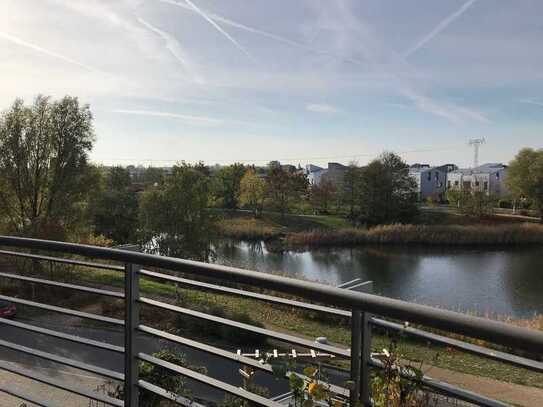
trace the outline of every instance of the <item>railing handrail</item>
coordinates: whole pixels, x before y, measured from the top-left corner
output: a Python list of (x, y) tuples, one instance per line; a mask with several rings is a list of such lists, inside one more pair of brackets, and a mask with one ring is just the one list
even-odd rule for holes
[(423, 325), (471, 337), (483, 339), (496, 344), (532, 352), (543, 353), (543, 333), (525, 328), (517, 327), (501, 322), (463, 314), (456, 312), (370, 294), (354, 292), (317, 283), (232, 267), (148, 254), (80, 244), (7, 236), (0, 236), (0, 245), (38, 250), (51, 251), (105, 259), (151, 267), (168, 269), (194, 275), (256, 286), (300, 296), (308, 299), (348, 308), (362, 310), (370, 313)]
[[(543, 362), (538, 361), (520, 356), (491, 349), (441, 335), (429, 332), (406, 325), (374, 317), (369, 322), (374, 326), (426, 340), (436, 344), (444, 345), (474, 354), (538, 372), (543, 372)], [(194, 288), (263, 301), (273, 304), (287, 306), (305, 310), (344, 317), (350, 319), (352, 315), (351, 311), (272, 295), (259, 293), (245, 289), (239, 289), (151, 271), (140, 268), (139, 274), (143, 276), (171, 282)], [(0, 250), (0, 255), (12, 256), (56, 263), (65, 263), (75, 266), (83, 266), (100, 269), (108, 269), (114, 271), (124, 270), (123, 266), (70, 259), (40, 255), (32, 255), (21, 252)], [(49, 280), (36, 279), (14, 274), (0, 273), (0, 277), (68, 288), (102, 295), (115, 296), (123, 299), (125, 294), (76, 285), (60, 283)], [(335, 287), (342, 288), (363, 281), (358, 278)], [(5, 320), (0, 318), (1, 323), (9, 323)]]

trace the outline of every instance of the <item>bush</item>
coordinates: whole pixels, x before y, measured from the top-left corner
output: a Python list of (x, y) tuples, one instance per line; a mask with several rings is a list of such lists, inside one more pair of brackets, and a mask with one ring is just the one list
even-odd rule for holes
[[(161, 387), (175, 394), (189, 398), (192, 398), (192, 392), (187, 387), (184, 377), (160, 366), (145, 362), (140, 362), (139, 367), (139, 378), (153, 384)], [(195, 366), (188, 363), (184, 354), (175, 351), (163, 350), (152, 355), (152, 356), (162, 360), (179, 366), (184, 367), (202, 374), (207, 374), (207, 368), (200, 366)], [(162, 406), (164, 402), (163, 398), (150, 392), (142, 391), (139, 398), (139, 405), (143, 407), (157, 407)], [(120, 399), (124, 399), (124, 391), (123, 386), (119, 385), (107, 391), (104, 386), (105, 393), (109, 396)]]
[(500, 199), (498, 202), (498, 207), (504, 209), (512, 209), (513, 207), (512, 201), (508, 199)]

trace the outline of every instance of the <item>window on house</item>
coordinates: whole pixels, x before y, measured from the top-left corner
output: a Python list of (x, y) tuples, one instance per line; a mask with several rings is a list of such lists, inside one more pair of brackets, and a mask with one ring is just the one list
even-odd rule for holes
[(431, 172), (429, 171), (427, 175), (427, 180), (430, 181), (431, 181)]
[(489, 182), (485, 181), (483, 187), (486, 192), (488, 189), (488, 183)]
[(477, 188), (480, 184), (479, 181), (475, 181), (475, 185)]
[(447, 188), (450, 189), (451, 187), (451, 181), (448, 181), (447, 184)]
[(455, 181), (454, 184), (456, 186), (460, 185), (459, 184), (459, 181)]

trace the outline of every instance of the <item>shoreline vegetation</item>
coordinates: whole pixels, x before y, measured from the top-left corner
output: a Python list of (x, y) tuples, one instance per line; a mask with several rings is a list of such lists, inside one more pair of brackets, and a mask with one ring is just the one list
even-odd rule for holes
[(344, 219), (331, 216), (297, 216), (279, 217), (279, 215), (267, 214), (259, 218), (252, 218), (243, 214), (234, 214), (229, 213), (218, 224), (218, 236), (242, 240), (263, 240), (269, 242), (275, 250), (282, 250), (324, 247), (344, 247), (360, 245), (410, 245), (453, 246), (519, 246), (543, 244), (543, 225), (534, 223), (488, 221), (475, 224), (463, 224), (460, 217), (456, 223), (428, 224), (393, 224), (370, 227), (353, 227)]

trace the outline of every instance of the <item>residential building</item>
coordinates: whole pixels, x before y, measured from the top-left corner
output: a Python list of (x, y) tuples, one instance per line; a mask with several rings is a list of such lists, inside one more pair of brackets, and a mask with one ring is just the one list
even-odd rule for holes
[(323, 168), (312, 164), (307, 164), (305, 171), (310, 185), (318, 185), (325, 180), (329, 181), (335, 185), (341, 184), (343, 180), (344, 175), (348, 167), (339, 163), (329, 162), (327, 168)]
[(319, 185), (321, 181), (322, 175), (322, 174), (326, 172), (326, 169), (322, 168), (322, 167), (311, 164), (307, 164), (305, 170), (309, 185)]
[(409, 175), (415, 180), (420, 201), (424, 201), (430, 198), (436, 201), (444, 201), (445, 197), (448, 168), (447, 166), (431, 167), (427, 164), (415, 164), (409, 168)]
[(498, 198), (503, 197), (510, 194), (505, 182), (507, 175), (507, 166), (500, 163), (487, 163), (475, 168), (469, 169), (460, 169), (450, 172), (447, 179), (447, 189), (454, 189), (466, 191), (480, 191)]

